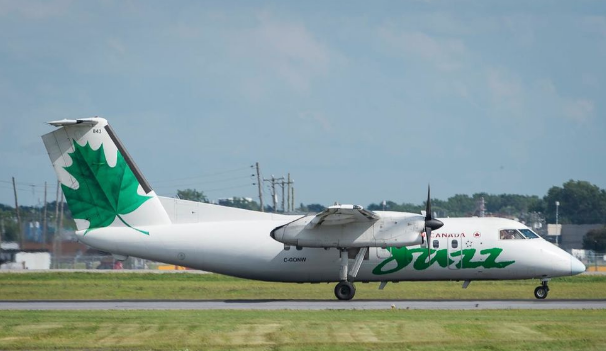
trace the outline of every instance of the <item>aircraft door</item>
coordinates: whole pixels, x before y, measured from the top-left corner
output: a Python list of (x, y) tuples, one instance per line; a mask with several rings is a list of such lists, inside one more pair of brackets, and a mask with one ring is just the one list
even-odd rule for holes
[(447, 238), (447, 243), (448, 257), (455, 262), (449, 265), (449, 269), (453, 269), (454, 270), (463, 268), (462, 245), (462, 240), (459, 238)]

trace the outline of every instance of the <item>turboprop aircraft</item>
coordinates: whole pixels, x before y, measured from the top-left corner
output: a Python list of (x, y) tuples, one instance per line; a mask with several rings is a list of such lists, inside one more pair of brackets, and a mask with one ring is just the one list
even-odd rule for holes
[(418, 214), (383, 211), (369, 211), (355, 205), (334, 205), (318, 214), (304, 215), (287, 215), (264, 213), (157, 196), (106, 120), (96, 117), (83, 119), (54, 121), (48, 124), (59, 128), (42, 137), (77, 226), (77, 239), (90, 246), (113, 254), (117, 260), (131, 256), (233, 276), (266, 281), (308, 283), (336, 282), (335, 295), (339, 300), (351, 300), (356, 293), (354, 282), (379, 282), (382, 290), (388, 282), (409, 281), (463, 281), (463, 289), (473, 280), (539, 279), (542, 283), (533, 291), (536, 298), (545, 299), (549, 291), (548, 281), (554, 277), (575, 275), (585, 271), (585, 266), (577, 259), (543, 239), (520, 222), (499, 218), (443, 218), (439, 220), (432, 215), (429, 190), (425, 213)]

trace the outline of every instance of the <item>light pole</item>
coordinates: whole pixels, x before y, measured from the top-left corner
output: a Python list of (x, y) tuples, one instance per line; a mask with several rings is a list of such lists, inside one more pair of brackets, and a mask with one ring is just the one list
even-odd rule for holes
[(558, 235), (556, 235), (556, 246), (560, 246), (558, 243), (558, 239), (562, 233), (559, 227), (558, 226), (558, 210), (560, 206), (560, 202), (558, 201), (556, 201), (556, 230), (558, 231)]

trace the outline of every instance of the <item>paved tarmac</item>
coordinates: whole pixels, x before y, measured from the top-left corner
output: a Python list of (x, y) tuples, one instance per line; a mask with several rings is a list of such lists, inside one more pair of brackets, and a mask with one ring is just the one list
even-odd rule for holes
[(548, 299), (544, 300), (357, 300), (349, 301), (327, 300), (178, 300), (131, 300), (47, 301), (14, 301), (0, 300), (0, 310), (215, 310), (219, 309), (262, 310), (369, 310), (392, 309), (421, 309), (444, 310), (476, 310), (499, 309), (606, 309), (606, 300), (559, 300)]

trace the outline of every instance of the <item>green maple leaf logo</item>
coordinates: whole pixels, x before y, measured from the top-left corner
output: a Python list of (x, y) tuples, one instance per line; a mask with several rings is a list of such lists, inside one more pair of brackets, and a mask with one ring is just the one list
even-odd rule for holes
[(103, 145), (96, 150), (92, 149), (88, 142), (84, 147), (73, 141), (74, 151), (70, 153), (72, 165), (63, 168), (78, 181), (79, 185), (78, 189), (74, 189), (62, 184), (62, 188), (68, 202), (73, 218), (87, 220), (90, 224), (84, 235), (94, 229), (107, 227), (112, 224), (117, 216), (127, 226), (142, 233), (149, 235), (148, 232), (131, 227), (120, 215), (128, 214), (134, 211), (152, 197), (142, 196), (137, 193), (139, 182), (118, 149), (117, 152), (117, 161), (115, 167), (110, 167), (107, 162)]

